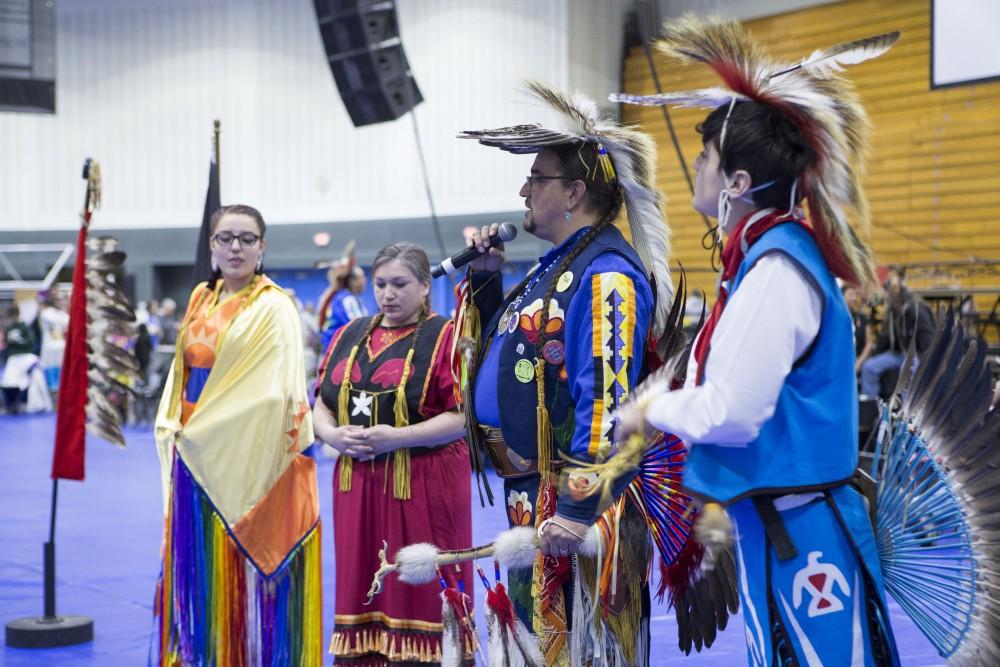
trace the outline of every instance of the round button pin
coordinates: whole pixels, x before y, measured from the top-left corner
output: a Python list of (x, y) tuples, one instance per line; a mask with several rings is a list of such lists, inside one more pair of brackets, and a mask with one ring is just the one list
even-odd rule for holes
[(508, 326), (508, 333), (513, 334), (517, 329), (519, 325), (520, 313), (515, 311), (512, 315), (509, 321)]
[(498, 323), (497, 331), (501, 334), (505, 333), (508, 327), (509, 319), (510, 321), (513, 311), (513, 303), (507, 307), (507, 308), (502, 315)]
[(532, 363), (526, 359), (521, 359), (515, 364), (514, 371), (516, 378), (523, 383), (528, 383), (534, 380), (534, 367)]
[(565, 359), (565, 350), (564, 345), (561, 341), (555, 340), (549, 340), (542, 346), (542, 355), (546, 362), (553, 365), (560, 365), (564, 363)]

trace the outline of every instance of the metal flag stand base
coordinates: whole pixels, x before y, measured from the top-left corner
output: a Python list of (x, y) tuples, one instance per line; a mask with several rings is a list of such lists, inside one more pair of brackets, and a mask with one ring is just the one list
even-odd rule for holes
[(50, 618), (42, 617), (26, 617), (9, 621), (6, 625), (6, 642), (8, 646), (18, 648), (49, 648), (73, 645), (93, 641), (93, 620), (83, 616), (68, 615)]
[(54, 532), (58, 482), (57, 478), (53, 483), (49, 541), (44, 544), (44, 615), (14, 619), (6, 624), (6, 644), (11, 647), (22, 648), (48, 648), (78, 644), (93, 641), (93, 621), (88, 617), (73, 615), (57, 616), (55, 610), (55, 553)]

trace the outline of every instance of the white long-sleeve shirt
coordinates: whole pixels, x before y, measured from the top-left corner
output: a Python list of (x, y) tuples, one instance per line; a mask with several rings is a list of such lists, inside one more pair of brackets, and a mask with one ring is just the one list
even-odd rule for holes
[(731, 294), (713, 333), (703, 384), (695, 387), (696, 364), (692, 353), (684, 388), (658, 396), (647, 407), (646, 420), (658, 429), (675, 434), (688, 444), (707, 443), (730, 446), (745, 446), (756, 438), (762, 425), (773, 415), (782, 386), (793, 365), (809, 347), (818, 333), (822, 316), (821, 294), (794, 261), (781, 252), (764, 255), (746, 275), (737, 290)]

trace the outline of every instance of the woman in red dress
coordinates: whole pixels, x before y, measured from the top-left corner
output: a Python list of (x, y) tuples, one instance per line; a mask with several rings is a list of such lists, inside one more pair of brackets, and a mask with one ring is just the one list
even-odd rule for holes
[[(369, 605), (363, 604), (385, 539), (391, 553), (408, 544), (428, 541), (443, 549), (465, 548), (471, 544), (471, 483), (463, 419), (457, 410), (450, 360), (453, 322), (430, 312), (428, 297), (430, 286), (429, 258), (421, 247), (410, 243), (395, 243), (380, 250), (373, 265), (373, 283), (379, 314), (358, 318), (340, 330), (328, 349), (321, 373), (320, 399), (314, 407), (315, 435), (341, 452), (334, 477), (334, 523), (336, 574), (335, 627), (330, 648), (338, 664), (372, 666), (441, 662), (442, 636), (440, 585), (409, 586), (390, 575), (383, 592)], [(466, 592), (472, 593), (470, 571), (442, 573), (453, 587), (461, 575)]]

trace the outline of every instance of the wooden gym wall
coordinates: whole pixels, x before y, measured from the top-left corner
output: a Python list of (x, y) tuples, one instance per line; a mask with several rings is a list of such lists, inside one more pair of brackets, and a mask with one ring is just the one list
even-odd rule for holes
[[(879, 265), (970, 260), (974, 258), (1000, 260), (1000, 220), (996, 211), (1000, 198), (1000, 81), (932, 90), (930, 86), (930, 2), (926, 0), (851, 0), (746, 22), (751, 32), (775, 57), (795, 61), (819, 47), (897, 29), (903, 33), (900, 41), (886, 56), (848, 69), (873, 122), (872, 148), (865, 185), (872, 209), (871, 242)], [(653, 135), (659, 145), (659, 185), (668, 197), (667, 212), (673, 231), (673, 260), (689, 270), (690, 288), (701, 287), (713, 300), (716, 275), (709, 270), (709, 254), (700, 246), (705, 222), (691, 207), (691, 197), (660, 109), (623, 105), (624, 121), (639, 124)], [(655, 52), (656, 63), (664, 90), (680, 90), (718, 84), (706, 66), (683, 66)], [(707, 113), (701, 110), (669, 110), (689, 169), (702, 146), (694, 127)], [(655, 90), (643, 49), (633, 48), (624, 62), (624, 91), (651, 95)], [(1000, 288), (1000, 270), (994, 273), (926, 277), (920, 281), (927, 286)], [(988, 311), (997, 296), (980, 295), (978, 306)]]

